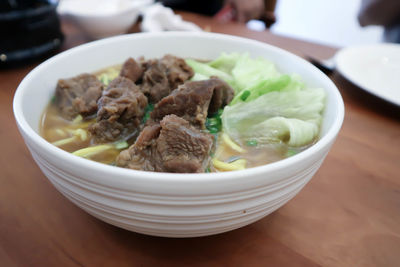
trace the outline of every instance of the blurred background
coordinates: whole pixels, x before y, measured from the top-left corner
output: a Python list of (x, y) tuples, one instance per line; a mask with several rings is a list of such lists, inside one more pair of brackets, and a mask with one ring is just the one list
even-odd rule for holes
[(276, 23), (271, 28), (272, 32), (299, 38), (329, 45), (340, 46), (345, 46), (369, 43), (376, 43), (382, 41), (383, 33), (383, 26), (372, 25), (367, 27), (361, 27), (357, 18), (361, 5), (362, 0), (338, 0), (332, 1), (310, 0), (278, 0), (275, 12), (277, 19)]
[(203, 30), (193, 23), (184, 21), (180, 16), (176, 15), (176, 11), (188, 11), (211, 17), (221, 23), (242, 23), (252, 30), (263, 31), (267, 29), (276, 34), (287, 36), (336, 47), (345, 47), (360, 44), (367, 44), (383, 42), (400, 42), (400, 0), (341, 0), (331, 1), (309, 0), (176, 0), (15, 0), (0, 0), (0, 63), (23, 60), (40, 56), (59, 48), (64, 40), (60, 19), (74, 23), (78, 30), (87, 35), (89, 41), (115, 35), (131, 32), (135, 23), (141, 22), (137, 29), (141, 31), (154, 31), (177, 30), (196, 31)]
[[(215, 17), (227, 20), (231, 19), (241, 22), (247, 22), (248, 27), (255, 30), (263, 30), (268, 27), (274, 33), (324, 44), (343, 47), (351, 45), (377, 43), (384, 40), (384, 26), (396, 25), (400, 32), (400, 0), (340, 0), (332, 1), (310, 0), (254, 0), (204, 1), (198, 6), (192, 4), (188, 7), (181, 3), (189, 1), (173, 0), (163, 0), (164, 3), (178, 9), (184, 8), (209, 15), (216, 13)], [(231, 4), (235, 13), (229, 16), (226, 6)], [(257, 12), (262, 8), (260, 4), (264, 4), (264, 12)], [(399, 41), (398, 33), (396, 38), (387, 41)], [(222, 10), (214, 11), (222, 6)], [(210, 1), (208, 5), (203, 4)], [(193, 3), (198, 1), (190, 1)]]

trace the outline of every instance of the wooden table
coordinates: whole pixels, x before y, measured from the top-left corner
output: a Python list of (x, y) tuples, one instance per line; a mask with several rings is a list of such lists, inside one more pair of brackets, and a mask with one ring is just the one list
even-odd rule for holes
[[(309, 184), (289, 203), (269, 216), (249, 226), (223, 234), (203, 238), (173, 239), (152, 237), (126, 231), (107, 224), (89, 215), (75, 206), (55, 190), (35, 164), (17, 130), (12, 111), (12, 99), (16, 88), (21, 80), (35, 65), (0, 71), (0, 266), (201, 266), (384, 266), (400, 266), (400, 109), (374, 97), (354, 86), (335, 73), (330, 76), (339, 88), (345, 101), (346, 113), (343, 127), (336, 142), (321, 168)], [(268, 32), (253, 32), (238, 24), (220, 24), (204, 17), (183, 13), (184, 17), (212, 31), (248, 37), (278, 46), (302, 56), (307, 54), (327, 58), (335, 53), (335, 48), (282, 37)], [(89, 40), (68, 24), (63, 25), (67, 35), (63, 50)]]

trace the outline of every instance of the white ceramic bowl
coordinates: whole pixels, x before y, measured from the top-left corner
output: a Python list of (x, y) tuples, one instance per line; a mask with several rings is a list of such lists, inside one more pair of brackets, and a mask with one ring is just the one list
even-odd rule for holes
[[(167, 32), (169, 33), (148, 33), (127, 35), (100, 40), (74, 48), (53, 57), (32, 70), (19, 85), (14, 98), (14, 112), (18, 127), (33, 157), (43, 172), (58, 190), (75, 204), (94, 216), (108, 223), (133, 231), (150, 235), (170, 237), (191, 237), (215, 234), (239, 228), (262, 218), (280, 207), (296, 195), (311, 178), (323, 162), (341, 127), (344, 115), (344, 105), (338, 90), (328, 77), (306, 61), (286, 51), (257, 41), (225, 35), (208, 33)], [(40, 116), (54, 92), (56, 83), (59, 78), (70, 77), (83, 72), (91, 72), (107, 66), (123, 62), (129, 56), (159, 57), (167, 53), (183, 57), (192, 57), (210, 59), (217, 57), (222, 52), (248, 52), (253, 56), (262, 56), (275, 62), (280, 70), (286, 73), (298, 73), (309, 86), (321, 87), (326, 90), (327, 100), (320, 140), (310, 148), (292, 157), (267, 165), (236, 172), (193, 174), (179, 174), (144, 172), (110, 166), (77, 157), (50, 144), (38, 134)]]
[(126, 33), (137, 20), (141, 9), (153, 3), (153, 0), (113, 0), (106, 1), (104, 0), (100, 2), (96, 0), (64, 0), (61, 1), (57, 10), (60, 14), (69, 18), (73, 21), (89, 36), (94, 39), (98, 39), (102, 38)]

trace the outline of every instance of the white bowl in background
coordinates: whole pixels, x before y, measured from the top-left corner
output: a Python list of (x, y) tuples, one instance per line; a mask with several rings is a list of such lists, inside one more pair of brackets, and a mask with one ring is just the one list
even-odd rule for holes
[[(60, 192), (78, 206), (94, 216), (108, 223), (133, 231), (150, 235), (170, 237), (191, 237), (215, 234), (239, 228), (262, 218), (279, 208), (296, 195), (317, 171), (331, 147), (341, 127), (344, 115), (344, 105), (339, 91), (329, 78), (316, 68), (301, 58), (279, 48), (257, 41), (226, 35), (201, 32), (192, 33), (184, 32), (164, 32), (162, 33), (140, 33), (109, 38), (82, 45), (59, 54), (41, 64), (29, 73), (19, 85), (14, 98), (14, 112), (18, 127), (33, 157), (45, 175)], [(168, 53), (183, 57), (192, 57), (204, 59), (215, 59), (222, 52), (249, 52), (252, 57), (261, 56), (275, 62), (279, 70), (285, 73), (298, 73), (308, 86), (324, 88), (327, 95), (320, 140), (305, 151), (286, 159), (270, 164), (241, 171), (197, 174), (181, 174), (146, 172), (127, 169), (102, 164), (75, 156), (52, 145), (41, 137), (38, 130), (41, 115), (53, 94), (58, 79), (72, 76), (85, 72), (92, 72), (108, 66), (123, 62), (126, 58), (143, 56), (147, 58), (160, 57)]]
[(94, 39), (98, 39), (102, 38), (126, 33), (137, 20), (141, 10), (155, 1), (153, 0), (61, 0), (57, 9), (57, 10), (60, 15), (67, 17), (73, 21), (89, 36)]

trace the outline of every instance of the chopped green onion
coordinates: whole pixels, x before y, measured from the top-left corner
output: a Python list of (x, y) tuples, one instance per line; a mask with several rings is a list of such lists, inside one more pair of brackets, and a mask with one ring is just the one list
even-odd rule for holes
[(216, 133), (218, 133), (220, 130), (220, 128), (212, 126), (210, 127), (208, 127), (208, 131), (213, 134)]
[(248, 140), (246, 143), (247, 146), (257, 146), (258, 144), (259, 143), (255, 140)]
[(298, 153), (296, 150), (292, 149), (288, 149), (285, 156), (288, 157), (290, 157)]
[(154, 104), (148, 104), (145, 109), (145, 113), (143, 117), (143, 123), (146, 123), (149, 118), (150, 118), (150, 114), (154, 109)]
[(210, 118), (214, 118), (214, 117), (216, 118), (221, 116), (223, 112), (223, 109), (218, 109), (218, 111), (211, 114), (208, 114), (209, 119)]
[(208, 126), (216, 126), (220, 124), (220, 120), (219, 122), (217, 118), (208, 118), (208, 120), (206, 120), (207, 127)]
[(241, 92), (240, 99), (243, 101), (245, 101), (251, 93), (249, 90), (244, 90), (242, 94)]
[(208, 131), (213, 134), (220, 132), (222, 128), (222, 121), (220, 117), (222, 114), (223, 110), (221, 109), (219, 110), (211, 116), (206, 118), (206, 120), (205, 125)]

